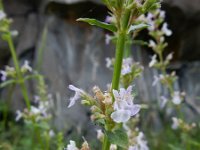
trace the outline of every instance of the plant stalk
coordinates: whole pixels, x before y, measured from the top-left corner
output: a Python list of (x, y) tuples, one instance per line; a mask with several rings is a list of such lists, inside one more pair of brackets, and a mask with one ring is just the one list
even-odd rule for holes
[(12, 39), (11, 33), (10, 32), (6, 35), (8, 35), (6, 39), (8, 43), (9, 47), (12, 57), (16, 71), (18, 80), (21, 82), (19, 83), (21, 88), (22, 94), (24, 98), (27, 108), (30, 110), (30, 103), (27, 89), (26, 88), (24, 80), (22, 75), (21, 72), (19, 65), (19, 62), (17, 56), (16, 51), (14, 47), (14, 45)]

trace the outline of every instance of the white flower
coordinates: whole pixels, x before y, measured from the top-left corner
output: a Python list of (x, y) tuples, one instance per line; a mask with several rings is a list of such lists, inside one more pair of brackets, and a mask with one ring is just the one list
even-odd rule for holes
[(52, 137), (56, 136), (55, 135), (54, 131), (52, 130), (49, 131), (49, 136)]
[(169, 29), (168, 28), (168, 24), (166, 23), (164, 23), (161, 29), (162, 32), (167, 36), (171, 36), (172, 35), (172, 31)]
[(103, 140), (104, 134), (101, 129), (96, 130), (97, 132), (97, 139), (101, 140), (102, 138)]
[(161, 96), (161, 102), (160, 107), (161, 109), (165, 107), (165, 106), (168, 101), (168, 99), (166, 97), (162, 96)]
[(2, 70), (0, 72), (1, 76), (1, 80), (4, 81), (7, 79), (7, 72)]
[(67, 149), (66, 147), (65, 150), (78, 150), (78, 147), (77, 149), (75, 141), (70, 140), (70, 144), (67, 145)]
[(75, 93), (74, 97), (72, 97), (70, 98), (70, 102), (68, 106), (68, 108), (69, 108), (75, 104), (75, 102), (83, 96), (85, 95), (84, 91), (80, 89), (79, 89), (76, 87), (72, 85), (69, 85), (69, 89), (74, 91)]
[(36, 115), (41, 113), (40, 109), (34, 106), (31, 106), (30, 111), (32, 113), (35, 115)]
[(19, 35), (17, 34), (19, 34), (17, 30), (12, 30), (11, 32), (11, 36), (15, 37)]
[(172, 127), (171, 125), (172, 129), (176, 130), (177, 128), (178, 130), (178, 128), (180, 124), (178, 118), (174, 117), (172, 117)]
[(147, 142), (144, 138), (144, 136), (143, 132), (139, 132), (138, 136), (136, 138), (136, 143), (138, 143), (134, 146), (129, 147), (129, 150), (149, 150), (148, 145), (147, 147)]
[(160, 10), (159, 17), (164, 19), (166, 15), (165, 11)]
[(112, 59), (108, 57), (104, 60), (106, 60), (106, 67), (109, 68), (112, 66)]
[(111, 144), (110, 149), (111, 150), (117, 150), (117, 145), (113, 144)]
[(24, 65), (22, 67), (23, 70), (29, 70), (27, 71), (32, 72), (32, 69), (29, 64), (29, 61), (25, 60)]
[(1, 9), (0, 12), (0, 21), (6, 17), (6, 15)]
[(172, 98), (172, 102), (176, 105), (179, 105), (180, 104), (182, 100), (181, 97), (180, 92), (176, 91), (175, 91)]
[(15, 120), (15, 121), (19, 121), (23, 116), (23, 113), (19, 110), (17, 110), (16, 113), (17, 114)]
[(171, 61), (173, 57), (173, 53), (171, 53), (167, 55), (166, 60), (170, 61), (170, 59)]
[(121, 74), (124, 75), (125, 75), (132, 72), (132, 67), (131, 69), (132, 65), (132, 61), (133, 62), (132, 58), (125, 58), (124, 60), (123, 58), (122, 67)]
[(135, 115), (139, 112), (140, 108), (140, 105), (136, 105), (133, 103), (133, 99), (134, 99), (132, 95), (132, 86), (129, 86), (126, 91), (124, 88), (120, 88), (119, 93), (117, 90), (113, 90), (113, 94), (115, 99), (115, 101), (113, 105), (113, 107), (115, 111), (111, 114), (111, 118), (116, 122), (119, 123), (123, 122), (127, 122), (130, 118), (130, 117)]
[(150, 46), (153, 50), (156, 46), (156, 43), (152, 40), (150, 40), (149, 43), (149, 48)]
[(158, 61), (157, 60), (157, 55), (156, 54), (152, 56), (151, 61), (149, 64), (149, 67), (153, 67)]
[(112, 38), (109, 34), (105, 34), (105, 41), (106, 45), (110, 44), (110, 42), (112, 39)]

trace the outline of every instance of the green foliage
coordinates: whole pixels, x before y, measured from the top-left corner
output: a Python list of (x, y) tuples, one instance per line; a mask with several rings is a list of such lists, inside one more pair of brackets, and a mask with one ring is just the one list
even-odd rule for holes
[(79, 21), (80, 21), (88, 23), (88, 24), (97, 26), (110, 31), (115, 32), (117, 31), (116, 27), (112, 24), (105, 23), (97, 20), (96, 19), (84, 18), (80, 18), (76, 20)]
[(140, 23), (142, 24), (131, 25), (128, 31), (128, 33), (133, 32), (137, 30), (141, 30), (146, 28), (150, 25), (146, 24)]
[(112, 144), (115, 144), (121, 147), (126, 149), (128, 146), (128, 137), (125, 130), (123, 129), (119, 129), (114, 131), (113, 132), (109, 131), (106, 132), (107, 135), (109, 140)]

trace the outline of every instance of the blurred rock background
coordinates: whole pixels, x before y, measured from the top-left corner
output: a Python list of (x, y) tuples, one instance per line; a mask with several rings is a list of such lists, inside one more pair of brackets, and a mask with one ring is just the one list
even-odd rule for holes
[[(106, 84), (111, 82), (112, 72), (105, 67), (105, 57), (110, 57), (114, 56), (114, 45), (105, 45), (105, 34), (107, 31), (78, 22), (75, 20), (80, 17), (92, 17), (100, 20), (104, 20), (107, 14), (107, 10), (99, 0), (93, 0), (89, 1), (83, 0), (4, 0), (5, 10), (9, 17), (14, 19), (12, 28), (19, 32), (19, 36), (14, 39), (18, 55), (22, 62), (26, 59), (31, 61), (31, 64), (44, 74), (49, 91), (53, 95), (55, 106), (55, 119), (53, 123), (60, 129), (64, 129), (69, 133), (74, 130), (80, 132), (84, 129), (92, 127), (89, 123), (89, 111), (78, 104), (68, 110), (67, 106), (69, 97), (72, 93), (68, 90), (68, 84), (73, 84), (85, 90), (90, 90), (94, 85), (98, 85), (104, 90), (106, 90)], [(175, 55), (174, 59), (169, 70), (176, 70), (180, 80), (175, 85), (177, 90), (185, 91), (187, 94), (186, 100), (188, 104), (186, 110), (191, 117), (193, 113), (200, 113), (200, 62), (200, 5), (199, 0), (164, 0), (162, 7), (166, 12), (167, 16), (166, 20), (173, 32), (173, 36), (169, 39), (167, 39), (169, 43), (168, 52), (173, 51)], [(137, 46), (133, 46), (133, 54), (135, 61), (139, 61), (145, 68), (144, 72), (141, 78), (136, 81), (136, 88), (138, 95), (138, 102), (156, 103), (165, 89), (161, 89), (160, 85), (152, 89), (152, 84), (153, 76), (160, 73), (156, 70), (148, 69), (148, 64), (150, 57), (153, 53), (147, 48), (141, 48)], [(0, 40), (0, 68), (11, 63), (9, 51), (6, 43)], [(23, 100), (13, 98), (13, 108), (14, 110), (23, 108)], [(31, 83), (29, 86), (34, 94), (34, 88)], [(1, 91), (3, 98), (6, 91)], [(14, 94), (20, 96), (16, 90)]]

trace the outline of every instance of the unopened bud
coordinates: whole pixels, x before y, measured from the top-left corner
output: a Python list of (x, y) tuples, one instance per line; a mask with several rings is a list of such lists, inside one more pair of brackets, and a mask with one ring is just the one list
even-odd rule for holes
[(99, 87), (95, 86), (94, 88), (93, 86), (93, 91), (96, 97), (99, 101), (103, 101), (104, 100), (104, 96)]
[(83, 105), (88, 105), (86, 106), (91, 105), (90, 101), (86, 100), (82, 100), (81, 103)]
[(103, 102), (105, 105), (111, 105), (112, 103), (112, 98), (110, 94), (109, 93), (105, 93), (104, 96), (105, 98)]
[(90, 150), (89, 146), (86, 140), (82, 145), (82, 146), (81, 150)]

